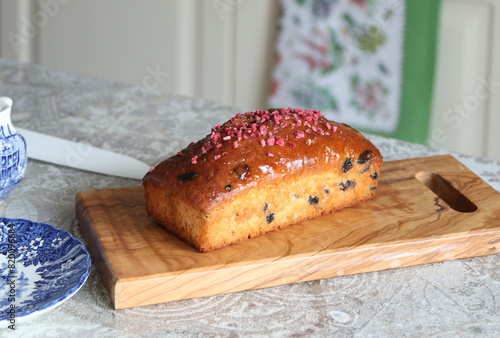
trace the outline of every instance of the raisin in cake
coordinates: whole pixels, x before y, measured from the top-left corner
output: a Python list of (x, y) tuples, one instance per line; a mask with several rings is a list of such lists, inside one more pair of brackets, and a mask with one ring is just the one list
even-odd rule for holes
[(378, 149), (357, 131), (347, 125), (327, 120), (320, 111), (289, 109), (250, 112), (238, 114), (222, 125), (215, 126), (209, 135), (160, 163), (146, 174), (143, 180), (147, 212), (165, 227), (203, 252), (214, 250), (278, 229), (362, 202), (374, 196), (383, 159)]

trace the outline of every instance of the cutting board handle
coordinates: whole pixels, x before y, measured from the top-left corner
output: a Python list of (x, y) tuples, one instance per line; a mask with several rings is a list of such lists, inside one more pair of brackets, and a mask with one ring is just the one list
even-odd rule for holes
[(417, 179), (431, 190), (440, 198), (453, 209), (456, 211), (466, 213), (474, 212), (478, 209), (477, 205), (472, 202), (449, 182), (436, 172), (430, 171), (420, 171), (415, 176)]

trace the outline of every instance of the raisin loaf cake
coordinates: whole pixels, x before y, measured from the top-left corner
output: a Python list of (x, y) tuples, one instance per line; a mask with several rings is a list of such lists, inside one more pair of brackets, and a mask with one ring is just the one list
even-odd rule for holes
[(374, 196), (383, 159), (378, 149), (357, 131), (348, 125), (329, 121), (318, 111), (287, 108), (238, 114), (222, 125), (215, 126), (207, 136), (153, 167), (143, 178), (147, 212), (165, 227), (203, 252), (214, 250), (278, 229), (362, 202)]

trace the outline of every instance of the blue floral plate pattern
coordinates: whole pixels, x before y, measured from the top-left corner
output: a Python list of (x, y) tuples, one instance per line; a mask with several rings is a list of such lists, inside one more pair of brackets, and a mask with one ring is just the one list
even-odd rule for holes
[(90, 257), (83, 243), (64, 230), (57, 229), (50, 225), (22, 219), (16, 219), (0, 218), (0, 295), (0, 320), (9, 319), (15, 308), (15, 317), (22, 317), (55, 307), (71, 297), (82, 287), (88, 277), (90, 269)]

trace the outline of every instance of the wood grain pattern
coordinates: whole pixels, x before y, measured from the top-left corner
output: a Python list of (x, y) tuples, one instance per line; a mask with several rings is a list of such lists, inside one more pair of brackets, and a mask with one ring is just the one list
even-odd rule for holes
[[(500, 194), (450, 155), (386, 162), (382, 169), (377, 196), (373, 199), (356, 206), (222, 249), (207, 253), (201, 253), (186, 244), (146, 215), (142, 186), (80, 192), (77, 196), (76, 211), (81, 227), (116, 309), (229, 293), (359, 273), (500, 253)], [(453, 193), (439, 191), (443, 185), (436, 175), (447, 181), (471, 203), (478, 207), (476, 211), (461, 212), (453, 209), (425, 185), (433, 186), (445, 199), (454, 198)], [(451, 202), (457, 210), (466, 201), (461, 197)]]

